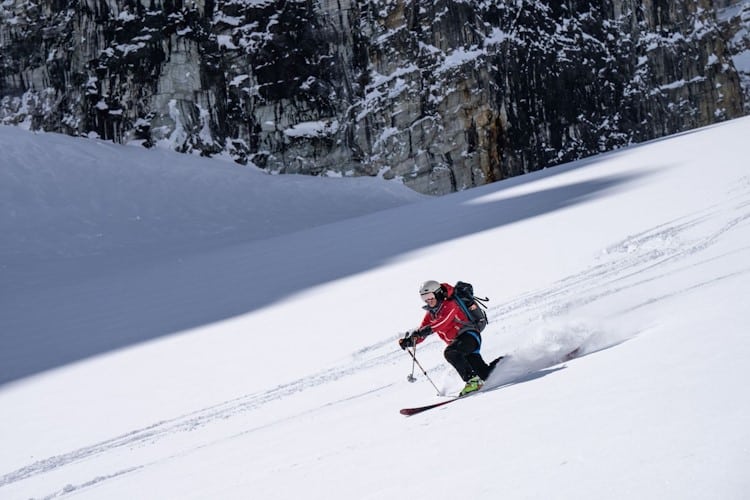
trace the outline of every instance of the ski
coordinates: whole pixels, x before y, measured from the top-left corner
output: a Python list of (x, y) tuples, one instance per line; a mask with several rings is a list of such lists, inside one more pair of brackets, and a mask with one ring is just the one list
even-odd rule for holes
[[(482, 391), (480, 390), (461, 396), (457, 396), (451, 399), (423, 406), (411, 408), (405, 408), (400, 410), (400, 414), (407, 416), (414, 415), (435, 408), (440, 407), (475, 394)], [(493, 371), (497, 364), (505, 358), (505, 356), (500, 356), (494, 360), (488, 365), (490, 369), (488, 376)]]
[(415, 415), (416, 414), (435, 408), (451, 403), (463, 397), (456, 397), (451, 399), (424, 406), (412, 408), (405, 408), (400, 410), (400, 414), (407, 416)]

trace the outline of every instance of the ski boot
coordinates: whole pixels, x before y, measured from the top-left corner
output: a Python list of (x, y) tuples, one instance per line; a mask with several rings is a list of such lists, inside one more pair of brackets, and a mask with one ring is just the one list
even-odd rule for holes
[(458, 395), (461, 397), (474, 392), (478, 391), (483, 385), (483, 380), (478, 376), (474, 376), (467, 381), (465, 386)]

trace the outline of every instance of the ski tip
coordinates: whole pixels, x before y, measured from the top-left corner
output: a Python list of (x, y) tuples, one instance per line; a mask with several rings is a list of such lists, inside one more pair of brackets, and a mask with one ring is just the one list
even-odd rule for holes
[(451, 398), (451, 399), (431, 404), (425, 406), (410, 408), (405, 408), (400, 410), (400, 414), (407, 416), (411, 416), (431, 409), (440, 407), (457, 400), (459, 398)]

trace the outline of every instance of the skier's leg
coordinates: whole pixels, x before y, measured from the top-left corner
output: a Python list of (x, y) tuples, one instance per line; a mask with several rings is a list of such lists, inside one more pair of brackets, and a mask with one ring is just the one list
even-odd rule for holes
[(480, 353), (481, 343), (481, 336), (477, 331), (468, 330), (461, 334), (462, 337), (470, 337), (475, 339), (476, 343), (476, 348), (466, 354), (467, 363), (471, 366), (473, 372), (483, 380), (487, 379), (490, 373), (490, 369), (486, 362), (483, 359)]
[(478, 338), (468, 332), (461, 334), (445, 349), (444, 354), (446, 359), (456, 370), (461, 378), (466, 382), (475, 375), (479, 375), (481, 379), (481, 373), (477, 373), (469, 360), (471, 354), (478, 351), (480, 345)]
[(486, 362), (483, 359), (480, 353), (478, 351), (467, 355), (467, 361), (472, 368), (472, 369), (482, 380), (486, 380), (489, 375), (490, 369)]

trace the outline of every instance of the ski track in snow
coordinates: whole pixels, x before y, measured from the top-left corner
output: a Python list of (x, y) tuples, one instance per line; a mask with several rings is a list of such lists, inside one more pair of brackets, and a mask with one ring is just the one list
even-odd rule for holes
[[(739, 197), (680, 218), (635, 235), (609, 246), (600, 259), (608, 260), (562, 280), (549, 288), (529, 293), (490, 309), (491, 323), (507, 323), (509, 319), (517, 316), (527, 318), (527, 323), (563, 315), (575, 309), (610, 296), (677, 273), (688, 271), (697, 265), (708, 263), (723, 256), (713, 257), (678, 267), (670, 267), (709, 248), (723, 236), (738, 226), (750, 220), (750, 181), (745, 178), (743, 194)], [(671, 297), (673, 293), (632, 306), (629, 310)], [(706, 236), (690, 239), (690, 231), (696, 229)], [(696, 284), (676, 293), (683, 293), (709, 282)], [(703, 224), (719, 225), (715, 230), (704, 230)], [(734, 275), (718, 276), (714, 279), (725, 279)], [(750, 265), (742, 273), (750, 272)], [(750, 247), (744, 247), (741, 251), (747, 251)]]
[[(750, 221), (750, 177), (742, 177), (729, 193), (728, 200), (647, 230), (611, 245), (596, 259), (601, 262), (559, 281), (548, 288), (528, 293), (489, 309), (490, 327), (484, 334), (500, 335), (506, 333), (520, 336), (519, 346), (488, 381), (487, 388), (493, 389), (535, 378), (534, 374), (568, 360), (564, 356), (579, 347), (578, 357), (616, 345), (640, 333), (629, 332), (619, 338), (610, 332), (581, 323), (552, 327), (542, 333), (542, 338), (523, 338), (524, 325), (569, 315), (584, 306), (611, 296), (695, 267), (709, 264), (728, 255), (714, 255), (698, 260), (684, 261), (710, 249), (723, 237)], [(267, 391), (248, 395), (171, 419), (60, 455), (49, 457), (0, 476), (0, 489), (7, 485), (120, 450), (127, 451), (138, 446), (156, 446), (161, 439), (195, 430), (261, 409), (264, 405), (363, 371), (401, 362), (404, 355), (395, 348), (395, 337), (366, 347), (354, 353), (349, 361)], [(217, 439), (191, 444), (192, 448), (175, 453), (166, 451), (159, 460), (129, 466), (76, 485), (69, 484), (43, 498), (57, 498), (142, 469), (149, 466), (232, 437), (285, 422), (355, 398), (364, 397), (390, 387), (393, 383), (315, 406), (300, 412)], [(645, 298), (620, 314), (741, 274), (750, 273), (749, 265), (744, 270), (693, 283), (678, 291)], [(691, 238), (691, 231), (707, 236)], [(428, 368), (430, 372), (445, 369), (439, 366)], [(735, 252), (749, 251), (749, 246)]]
[[(360, 351), (347, 365), (338, 366), (275, 388), (269, 391), (248, 395), (166, 421), (159, 422), (147, 427), (65, 454), (52, 457), (39, 461), (10, 473), (0, 476), (0, 487), (38, 474), (47, 472), (72, 463), (81, 461), (112, 450), (147, 443), (154, 443), (161, 438), (181, 432), (190, 432), (214, 422), (256, 410), (266, 404), (311, 388), (326, 384), (350, 375), (358, 371), (382, 364), (385, 359), (394, 357), (393, 353), (377, 354), (369, 359), (362, 356), (373, 351), (377, 351), (392, 344), (390, 340)], [(353, 398), (349, 397), (338, 402)]]

